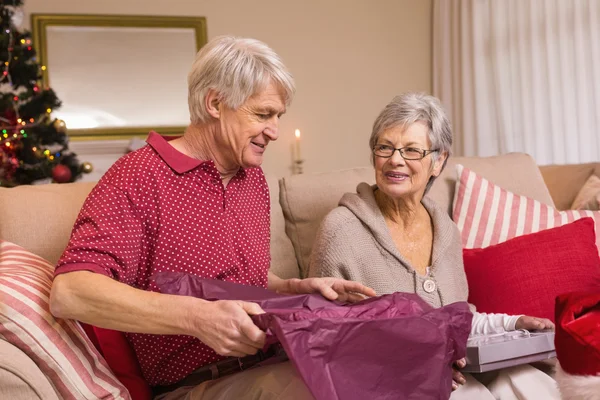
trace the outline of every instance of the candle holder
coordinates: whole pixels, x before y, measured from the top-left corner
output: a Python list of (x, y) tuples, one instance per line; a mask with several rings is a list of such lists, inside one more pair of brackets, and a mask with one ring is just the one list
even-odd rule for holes
[(298, 159), (296, 160), (294, 160), (293, 167), (293, 174), (302, 174), (303, 172), (303, 165), (304, 160)]

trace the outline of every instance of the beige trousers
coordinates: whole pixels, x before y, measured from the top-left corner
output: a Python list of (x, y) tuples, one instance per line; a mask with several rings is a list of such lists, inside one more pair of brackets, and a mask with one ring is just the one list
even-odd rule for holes
[(205, 382), (193, 388), (181, 388), (173, 392), (156, 397), (156, 400), (227, 400), (232, 399), (265, 400), (314, 400), (312, 396), (290, 361), (251, 369), (212, 381)]
[(452, 393), (450, 400), (560, 400), (561, 397), (555, 381), (551, 376), (530, 365), (523, 365), (503, 369), (493, 374), (483, 374), (481, 381), (489, 381), (486, 386), (469, 374), (464, 374), (467, 382)]
[[(173, 392), (159, 396), (155, 400), (227, 400), (231, 399), (258, 400), (313, 400), (312, 396), (293, 366), (290, 362), (286, 362), (248, 370), (212, 381), (205, 382), (195, 387), (181, 388)], [(560, 395), (555, 382), (549, 375), (530, 365), (522, 365), (516, 367), (506, 368), (497, 372), (485, 374), (482, 380), (489, 382), (486, 386), (469, 374), (464, 374), (467, 382), (452, 393), (450, 400), (560, 400)], [(398, 400), (403, 398), (399, 395)]]

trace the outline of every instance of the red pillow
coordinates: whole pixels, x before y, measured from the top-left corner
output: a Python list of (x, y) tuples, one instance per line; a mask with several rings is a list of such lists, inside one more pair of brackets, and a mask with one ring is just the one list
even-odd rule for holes
[(569, 224), (514, 238), (502, 243), (481, 249), (463, 249), (465, 270), (469, 287), (469, 302), (475, 305), (479, 312), (493, 313), (522, 314), (550, 319), (554, 321), (554, 304), (556, 296), (570, 291), (600, 291), (600, 259), (595, 241), (594, 219), (584, 218)]
[(97, 327), (85, 324), (81, 324), (88, 337), (103, 356), (114, 374), (130, 393), (132, 400), (148, 400), (152, 399), (152, 393), (150, 387), (143, 377), (138, 361), (132, 348), (122, 332)]

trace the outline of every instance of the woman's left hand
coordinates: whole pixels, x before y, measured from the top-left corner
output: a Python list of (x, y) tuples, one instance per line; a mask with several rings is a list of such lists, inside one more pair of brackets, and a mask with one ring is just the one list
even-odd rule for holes
[(365, 297), (372, 297), (376, 295), (374, 290), (358, 282), (329, 277), (320, 278), (292, 279), (288, 281), (289, 288), (288, 293), (302, 294), (319, 293), (324, 297), (330, 300), (338, 300), (344, 302), (349, 302), (354, 303), (365, 299)]
[(452, 391), (456, 390), (461, 386), (459, 385), (464, 385), (466, 383), (466, 379), (462, 373), (458, 370), (464, 368), (466, 364), (466, 362), (465, 357), (461, 359), (456, 361), (453, 365), (453, 370), (452, 368), (453, 376), (452, 387)]
[(549, 319), (543, 318), (539, 318), (528, 316), (521, 316), (517, 321), (515, 327), (516, 330), (520, 329), (533, 330), (540, 330), (549, 329), (554, 330), (555, 326)]

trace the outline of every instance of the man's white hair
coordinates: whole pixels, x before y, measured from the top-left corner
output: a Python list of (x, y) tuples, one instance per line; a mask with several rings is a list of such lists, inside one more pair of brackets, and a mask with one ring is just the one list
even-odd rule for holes
[(272, 49), (262, 42), (254, 39), (228, 36), (220, 36), (209, 41), (197, 54), (188, 77), (188, 101), (191, 123), (196, 124), (208, 121), (210, 117), (206, 108), (205, 97), (211, 88), (219, 94), (221, 102), (231, 109), (238, 109), (248, 98), (264, 89), (272, 82), (283, 91), (285, 104), (289, 106), (295, 91), (295, 84), (292, 76), (279, 57)]

